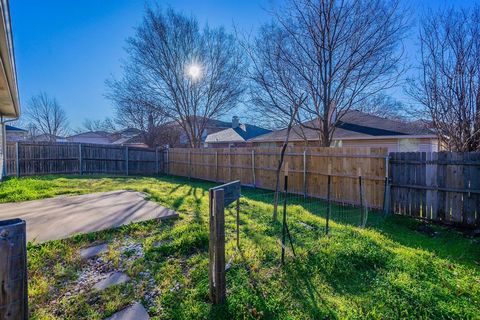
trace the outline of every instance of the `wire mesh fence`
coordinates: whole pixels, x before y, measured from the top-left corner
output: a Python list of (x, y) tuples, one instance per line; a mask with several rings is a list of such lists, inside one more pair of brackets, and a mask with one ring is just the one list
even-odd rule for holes
[[(277, 217), (280, 221), (283, 213), (283, 204), (286, 199), (287, 220), (306, 230), (315, 230), (319, 237), (327, 234), (327, 223), (329, 224), (328, 233), (335, 233), (334, 225), (348, 225), (358, 227), (373, 227), (383, 222), (385, 218), (383, 210), (376, 208), (365, 201), (362, 205), (354, 204), (347, 202), (340, 202), (312, 196), (304, 195), (302, 190), (288, 189), (287, 192), (281, 190), (278, 195), (277, 206)], [(272, 219), (275, 208), (275, 191), (244, 187), (242, 190), (242, 195), (251, 200), (257, 201), (271, 207)], [(307, 221), (302, 221), (303, 213), (309, 213), (318, 218), (312, 225)]]

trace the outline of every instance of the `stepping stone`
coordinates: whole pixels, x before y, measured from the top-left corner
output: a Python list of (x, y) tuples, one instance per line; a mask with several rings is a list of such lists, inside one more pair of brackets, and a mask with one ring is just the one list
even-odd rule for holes
[(110, 317), (105, 320), (149, 320), (150, 318), (148, 314), (142, 304), (141, 304), (137, 302), (131, 306), (124, 309), (116, 313)]
[(121, 284), (126, 282), (130, 280), (129, 276), (127, 274), (120, 272), (113, 272), (106, 278), (96, 283), (93, 287), (94, 289), (99, 290), (103, 290), (111, 286)]
[(98, 245), (81, 249), (80, 254), (81, 258), (84, 259), (89, 259), (93, 257), (97, 256), (108, 251), (108, 245), (105, 243)]

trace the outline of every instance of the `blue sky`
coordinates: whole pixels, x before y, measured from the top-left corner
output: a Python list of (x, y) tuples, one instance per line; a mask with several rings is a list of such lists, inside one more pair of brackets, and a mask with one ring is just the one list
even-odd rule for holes
[[(40, 92), (45, 92), (57, 98), (66, 111), (72, 128), (80, 127), (85, 118), (100, 119), (113, 115), (113, 106), (104, 96), (106, 89), (104, 81), (111, 76), (120, 74), (121, 60), (125, 58), (124, 47), (126, 38), (134, 33), (134, 28), (140, 23), (145, 6), (145, 0), (83, 0), (79, 1), (67, 0), (15, 0), (10, 2), (19, 87), (21, 102), (23, 107), (31, 96)], [(271, 0), (216, 1), (186, 0), (158, 1), (162, 5), (168, 5), (187, 14), (193, 14), (203, 23), (207, 22), (213, 26), (223, 25), (230, 29), (233, 24), (244, 30), (256, 31), (259, 25), (269, 20), (265, 9), (271, 7)], [(404, 0), (413, 8), (414, 15), (427, 9), (450, 5), (467, 6), (473, 4), (473, 0), (456, 1), (452, 0), (437, 1), (433, 0), (416, 1), (412, 0)], [(416, 28), (414, 28), (407, 45), (410, 62), (415, 63)], [(391, 93), (400, 99), (405, 98), (399, 87)]]

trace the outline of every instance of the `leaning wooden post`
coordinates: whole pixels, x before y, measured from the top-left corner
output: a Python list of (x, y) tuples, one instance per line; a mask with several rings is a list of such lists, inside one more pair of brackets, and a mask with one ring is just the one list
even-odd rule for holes
[(225, 243), (224, 220), (224, 189), (215, 189), (209, 191), (210, 201), (210, 216), (209, 221), (210, 225), (209, 248), (209, 292), (211, 301), (215, 304), (221, 303), (225, 300), (226, 290), (225, 265)]
[(255, 151), (256, 150), (252, 149), (252, 154), (251, 158), (252, 166), (252, 177), (253, 187), (256, 188), (256, 184), (255, 167)]
[(17, 219), (0, 221), (0, 319), (12, 319), (17, 320), (24, 319), (28, 319), (28, 301), (27, 278), (26, 238), (26, 225), (25, 220)]
[(20, 170), (19, 153), (19, 142), (16, 142), (15, 147), (16, 147), (15, 151), (16, 155), (15, 161), (16, 169), (16, 176), (19, 177), (20, 177)]
[(78, 146), (79, 160), (79, 175), (82, 175), (82, 147), (81, 142)]
[(129, 155), (128, 146), (126, 146), (125, 149), (125, 170), (127, 177), (129, 174)]

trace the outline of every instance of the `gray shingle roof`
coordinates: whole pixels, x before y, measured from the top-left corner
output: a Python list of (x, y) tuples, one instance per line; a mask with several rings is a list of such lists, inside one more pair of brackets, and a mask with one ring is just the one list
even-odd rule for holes
[(5, 128), (7, 131), (13, 131), (26, 132), (29, 131), (18, 127), (17, 127), (9, 125), (6, 125)]
[[(431, 130), (417, 122), (408, 122), (385, 118), (355, 110), (351, 110), (344, 115), (338, 123), (334, 132), (333, 139), (339, 140), (344, 139), (369, 138), (377, 137), (400, 136), (430, 136), (434, 137), (434, 133)], [(306, 140), (318, 140), (319, 135), (319, 131), (298, 125), (295, 125), (292, 130), (290, 139), (291, 141)], [(252, 142), (284, 141), (286, 134), (286, 129), (282, 129), (271, 133), (262, 135), (252, 139)], [(304, 123), (309, 127), (319, 128), (319, 123), (315, 120)]]
[(261, 135), (266, 134), (272, 131), (267, 129), (248, 124), (241, 124), (236, 128), (229, 128), (207, 135), (205, 142), (210, 143), (223, 143), (244, 142)]

